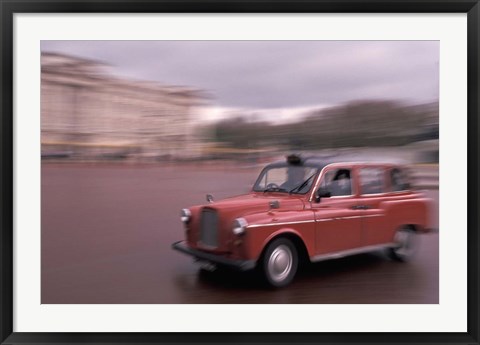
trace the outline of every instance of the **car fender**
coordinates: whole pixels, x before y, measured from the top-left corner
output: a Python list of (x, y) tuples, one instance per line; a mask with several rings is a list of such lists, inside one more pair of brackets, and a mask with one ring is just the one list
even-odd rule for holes
[(309, 234), (304, 234), (290, 227), (284, 227), (277, 229), (270, 234), (264, 240), (259, 251), (255, 255), (256, 260), (258, 260), (263, 252), (270, 242), (279, 237), (286, 236), (295, 236), (298, 240), (302, 242), (304, 247), (306, 248), (307, 254), (309, 257), (313, 255), (314, 248), (310, 248), (312, 247), (307, 244), (315, 242), (310, 241), (305, 238)]
[(389, 201), (382, 202), (381, 206), (384, 210), (386, 218), (393, 227), (392, 229), (393, 233), (399, 227), (406, 224), (413, 225), (418, 231), (425, 232), (431, 227), (429, 217), (431, 206), (431, 200), (427, 198), (415, 198), (413, 199)]

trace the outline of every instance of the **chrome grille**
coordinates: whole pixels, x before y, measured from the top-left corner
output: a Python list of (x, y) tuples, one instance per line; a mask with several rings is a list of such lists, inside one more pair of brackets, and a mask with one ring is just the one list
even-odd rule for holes
[(218, 216), (216, 211), (211, 209), (203, 209), (201, 216), (200, 241), (203, 244), (212, 247), (218, 247)]

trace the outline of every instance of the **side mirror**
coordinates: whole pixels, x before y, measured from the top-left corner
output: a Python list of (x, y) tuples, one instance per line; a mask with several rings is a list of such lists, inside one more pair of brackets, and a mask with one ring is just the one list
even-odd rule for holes
[(317, 192), (315, 196), (315, 200), (318, 204), (320, 202), (321, 198), (329, 197), (331, 196), (331, 192), (329, 191), (324, 187), (320, 187)]

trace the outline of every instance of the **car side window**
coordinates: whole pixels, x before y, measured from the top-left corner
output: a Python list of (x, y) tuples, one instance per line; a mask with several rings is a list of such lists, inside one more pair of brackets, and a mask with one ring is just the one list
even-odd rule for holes
[(385, 192), (384, 174), (385, 172), (383, 168), (375, 167), (367, 167), (359, 169), (360, 188), (360, 192), (362, 195), (369, 194), (377, 194)]
[(401, 191), (410, 189), (410, 184), (406, 173), (403, 169), (395, 168), (390, 171), (390, 174), (391, 190), (395, 192), (396, 191)]
[(331, 196), (347, 196), (352, 195), (352, 186), (351, 171), (348, 169), (342, 169), (331, 170), (327, 172), (324, 176), (323, 182), (321, 184), (321, 188), (329, 192)]

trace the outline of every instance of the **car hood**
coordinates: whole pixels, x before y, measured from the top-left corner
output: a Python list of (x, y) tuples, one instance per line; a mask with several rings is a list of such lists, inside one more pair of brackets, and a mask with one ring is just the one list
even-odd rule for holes
[(204, 205), (202, 206), (216, 210), (225, 215), (227, 214), (233, 217), (237, 217), (259, 212), (267, 212), (270, 208), (270, 202), (277, 201), (279, 206), (278, 211), (289, 210), (302, 210), (304, 207), (304, 203), (302, 200), (305, 196), (293, 195), (283, 195), (275, 193), (264, 194), (256, 193), (249, 194), (232, 197)]
[[(275, 193), (253, 193), (242, 195), (221, 200), (191, 208), (192, 216), (193, 217), (187, 237), (190, 245), (196, 247), (200, 241), (201, 213), (205, 210), (214, 210), (217, 214), (218, 218), (218, 247), (211, 250), (222, 252), (231, 250), (232, 237), (233, 235), (232, 228), (234, 218), (246, 217), (247, 222), (253, 218), (263, 218), (266, 214), (270, 219), (274, 214), (269, 212), (270, 208), (270, 202), (274, 201), (278, 201), (278, 208), (275, 209), (275, 214), (284, 213), (281, 211), (300, 211), (304, 209), (304, 195), (294, 195)], [(202, 250), (210, 250), (208, 249), (202, 248)]]

